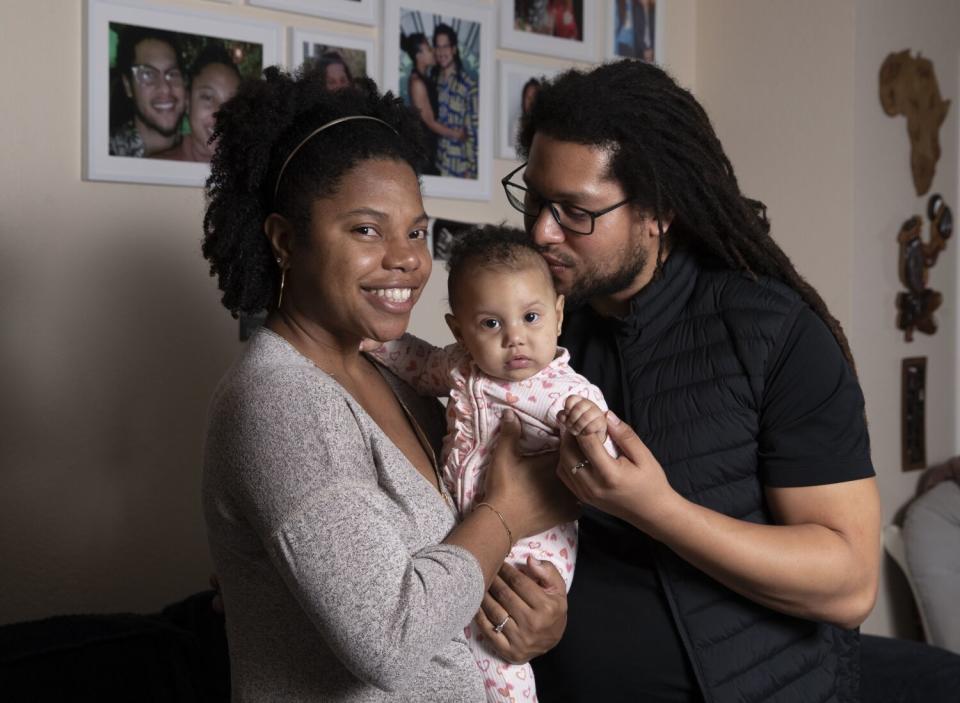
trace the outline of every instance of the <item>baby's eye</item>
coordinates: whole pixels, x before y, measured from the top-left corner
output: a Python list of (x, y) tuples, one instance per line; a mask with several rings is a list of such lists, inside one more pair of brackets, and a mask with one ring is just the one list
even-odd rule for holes
[(421, 240), (426, 239), (428, 234), (426, 229), (417, 229), (410, 232), (409, 237), (410, 239)]
[(484, 319), (481, 323), (483, 327), (491, 330), (499, 328), (500, 324), (499, 320), (493, 318)]
[(534, 323), (540, 319), (540, 314), (536, 312), (527, 312), (524, 316), (525, 322), (530, 323)]

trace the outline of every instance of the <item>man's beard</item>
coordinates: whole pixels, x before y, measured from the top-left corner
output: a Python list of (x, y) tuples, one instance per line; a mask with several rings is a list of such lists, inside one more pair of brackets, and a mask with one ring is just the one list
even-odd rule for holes
[(625, 253), (618, 268), (603, 273), (596, 266), (585, 270), (571, 283), (571, 290), (565, 295), (565, 306), (574, 309), (581, 307), (593, 299), (617, 294), (631, 286), (647, 265), (649, 255), (637, 240), (632, 248)]
[(171, 127), (163, 127), (144, 114), (138, 107), (135, 107), (135, 114), (137, 119), (147, 127), (165, 137), (172, 137), (178, 134), (181, 121), (183, 117), (183, 112), (181, 112), (179, 117), (176, 119)]

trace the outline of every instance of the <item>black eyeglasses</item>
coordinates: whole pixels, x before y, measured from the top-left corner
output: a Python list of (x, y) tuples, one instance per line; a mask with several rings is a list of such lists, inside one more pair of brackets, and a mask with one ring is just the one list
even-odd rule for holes
[(508, 201), (512, 207), (531, 218), (537, 218), (546, 204), (556, 222), (564, 229), (575, 234), (590, 235), (594, 232), (596, 218), (608, 213), (632, 201), (630, 197), (601, 210), (593, 211), (569, 204), (544, 199), (534, 191), (510, 180), (516, 173), (527, 167), (525, 163), (501, 179)]

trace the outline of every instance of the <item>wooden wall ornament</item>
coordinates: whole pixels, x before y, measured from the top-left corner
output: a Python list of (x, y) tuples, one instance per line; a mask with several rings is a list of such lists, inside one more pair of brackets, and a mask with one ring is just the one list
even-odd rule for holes
[(902, 450), (902, 471), (908, 471), (926, 468), (925, 402), (927, 357), (911, 357), (902, 360), (901, 442)]
[(922, 240), (923, 219), (916, 214), (903, 224), (897, 237), (900, 249), (899, 256), (899, 278), (908, 291), (898, 293), (896, 303), (898, 311), (897, 327), (904, 331), (906, 342), (912, 341), (914, 329), (927, 334), (935, 334), (937, 327), (933, 314), (942, 302), (942, 294), (927, 287), (930, 269), (936, 262), (940, 252), (945, 249), (947, 241), (952, 234), (952, 212), (938, 193), (928, 200), (927, 216), (930, 221), (930, 235), (928, 243)]
[(946, 117), (951, 100), (942, 100), (932, 62), (918, 54), (916, 58), (912, 57), (909, 49), (888, 54), (881, 67), (879, 77), (879, 99), (887, 116), (905, 115), (907, 119), (907, 129), (911, 147), (911, 167), (914, 186), (918, 196), (926, 194), (930, 189), (940, 155), (939, 129)]

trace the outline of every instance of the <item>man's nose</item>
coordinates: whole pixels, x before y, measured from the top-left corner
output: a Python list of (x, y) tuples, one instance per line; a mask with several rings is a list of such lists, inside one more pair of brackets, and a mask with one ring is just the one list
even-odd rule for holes
[(563, 230), (552, 214), (548, 206), (544, 206), (536, 217), (528, 225), (529, 233), (532, 241), (539, 246), (544, 246), (561, 243), (565, 240), (565, 235)]

